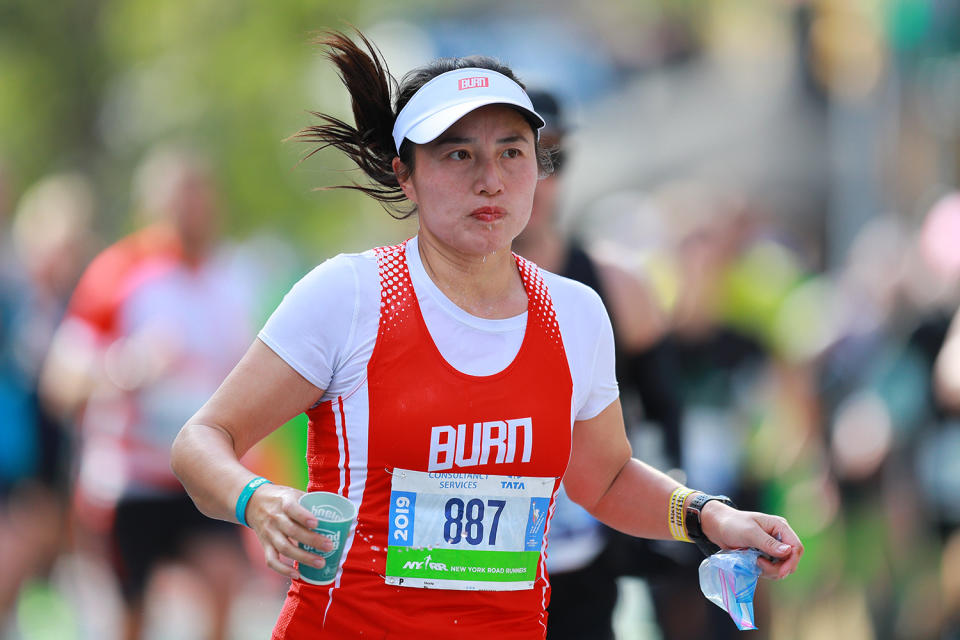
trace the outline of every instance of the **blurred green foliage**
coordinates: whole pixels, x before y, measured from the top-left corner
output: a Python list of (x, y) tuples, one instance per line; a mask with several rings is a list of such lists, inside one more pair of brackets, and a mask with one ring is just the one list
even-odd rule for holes
[(309, 110), (323, 110), (347, 117), (350, 108), (344, 91), (310, 40), (314, 31), (327, 28), (346, 29), (358, 19), (362, 4), (312, 0), (274, 0), (266, 3), (247, 0), (43, 0), (0, 0), (0, 165), (8, 171), (15, 195), (48, 172), (76, 168), (91, 176), (102, 199), (100, 229), (108, 242), (130, 228), (130, 180), (133, 169), (154, 143), (184, 141), (211, 155), (221, 188), (228, 233), (241, 236), (266, 227), (309, 249), (311, 261), (355, 244), (356, 230), (371, 229), (368, 219), (377, 219), (389, 235), (391, 225), (379, 207), (356, 194), (339, 191), (316, 193), (314, 187), (360, 180), (336, 153), (325, 152), (298, 166), (308, 147), (285, 139), (310, 122)]

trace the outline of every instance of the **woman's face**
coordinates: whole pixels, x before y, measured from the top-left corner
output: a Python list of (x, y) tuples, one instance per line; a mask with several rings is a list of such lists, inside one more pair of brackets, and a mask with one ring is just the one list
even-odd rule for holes
[(501, 105), (489, 105), (475, 110), (463, 117), (432, 142), (414, 147), (414, 172), (399, 179), (407, 197), (417, 205), (421, 235), (465, 255), (482, 256), (510, 246), (512, 241), (522, 230), (530, 217), (538, 176), (534, 133), (527, 121), (514, 109)]

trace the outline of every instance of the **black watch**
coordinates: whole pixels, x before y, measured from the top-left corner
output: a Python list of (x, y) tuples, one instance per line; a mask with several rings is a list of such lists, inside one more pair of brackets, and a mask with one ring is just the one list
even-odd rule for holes
[(685, 508), (684, 523), (689, 537), (705, 555), (709, 556), (720, 551), (720, 547), (709, 540), (703, 532), (700, 517), (703, 508), (710, 500), (716, 500), (735, 508), (735, 504), (726, 496), (720, 495), (710, 495), (702, 493), (697, 493)]

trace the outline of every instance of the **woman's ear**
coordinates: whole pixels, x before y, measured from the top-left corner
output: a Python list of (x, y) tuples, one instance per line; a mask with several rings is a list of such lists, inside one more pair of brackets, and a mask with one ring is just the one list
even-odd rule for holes
[(399, 185), (408, 199), (415, 204), (418, 204), (416, 197), (416, 192), (412, 180), (412, 176), (407, 165), (403, 163), (399, 157), (395, 157), (392, 161), (392, 167), (398, 181)]

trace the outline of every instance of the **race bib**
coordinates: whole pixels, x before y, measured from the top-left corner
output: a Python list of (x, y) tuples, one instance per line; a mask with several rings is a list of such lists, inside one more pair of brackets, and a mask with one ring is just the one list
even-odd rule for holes
[(395, 469), (393, 474), (389, 521), (389, 536), (385, 582), (397, 586), (461, 590), (519, 590), (532, 588), (536, 579), (550, 502), (555, 483), (555, 478), (428, 472)]

